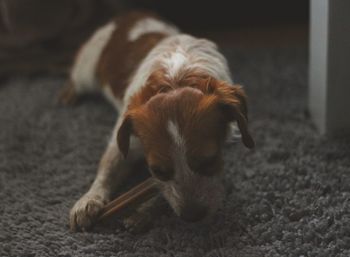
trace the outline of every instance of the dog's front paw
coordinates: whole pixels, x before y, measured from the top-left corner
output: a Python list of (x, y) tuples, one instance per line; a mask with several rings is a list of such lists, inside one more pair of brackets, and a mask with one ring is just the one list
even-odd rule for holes
[(141, 233), (145, 232), (151, 228), (152, 224), (152, 220), (150, 216), (146, 214), (138, 212), (137, 212), (124, 219), (123, 222), (125, 229), (126, 229), (130, 232), (135, 233)]
[(100, 212), (105, 204), (103, 200), (99, 196), (89, 195), (87, 194), (77, 201), (73, 207), (70, 212), (70, 229), (73, 231), (81, 230), (85, 231), (89, 229), (93, 225), (97, 218)]

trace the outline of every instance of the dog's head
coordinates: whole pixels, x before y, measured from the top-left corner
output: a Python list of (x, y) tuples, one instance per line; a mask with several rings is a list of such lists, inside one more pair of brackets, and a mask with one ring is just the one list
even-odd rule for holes
[(146, 159), (153, 177), (158, 181), (161, 191), (177, 215), (188, 221), (196, 221), (215, 211), (222, 203), (224, 192), (220, 177), (222, 166), (222, 147), (228, 132), (229, 122), (236, 122), (241, 133), (243, 144), (249, 148), (254, 148), (254, 142), (247, 129), (247, 112), (245, 94), (240, 86), (230, 85), (226, 83), (209, 77), (205, 78), (196, 78), (193, 83), (185, 82), (187, 86), (174, 89), (168, 86), (157, 87), (158, 93), (142, 92), (138, 97), (148, 99), (136, 100), (144, 103), (127, 111), (123, 122), (118, 132), (117, 141), (121, 151), (126, 157), (129, 146), (129, 139), (132, 134), (139, 138), (143, 146)]

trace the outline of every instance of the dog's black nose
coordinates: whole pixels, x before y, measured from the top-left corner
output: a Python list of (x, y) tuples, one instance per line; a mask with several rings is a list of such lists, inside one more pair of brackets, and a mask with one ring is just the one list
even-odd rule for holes
[(202, 220), (206, 215), (207, 214), (207, 210), (206, 207), (199, 205), (191, 205), (187, 207), (182, 209), (179, 217), (188, 222), (194, 222)]

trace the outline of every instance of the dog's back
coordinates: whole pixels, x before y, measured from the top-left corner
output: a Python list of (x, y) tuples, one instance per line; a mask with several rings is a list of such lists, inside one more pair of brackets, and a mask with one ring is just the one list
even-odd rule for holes
[[(178, 33), (177, 29), (171, 25), (163, 21), (153, 13), (143, 12), (131, 12), (118, 17), (96, 30), (90, 38), (83, 44), (78, 53), (70, 73), (69, 94), (63, 94), (63, 97), (73, 97), (72, 94), (81, 94), (87, 92), (101, 89), (107, 98), (118, 109), (120, 108), (122, 99), (131, 76), (140, 63), (154, 46), (166, 37)], [(65, 101), (69, 103), (70, 99), (63, 99)]]

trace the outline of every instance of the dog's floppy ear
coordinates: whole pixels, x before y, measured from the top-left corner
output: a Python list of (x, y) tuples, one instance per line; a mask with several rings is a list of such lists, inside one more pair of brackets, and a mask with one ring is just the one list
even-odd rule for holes
[(244, 144), (247, 148), (254, 148), (255, 143), (252, 137), (249, 132), (248, 127), (246, 96), (241, 86), (239, 85), (231, 85), (225, 82), (221, 81), (211, 80), (210, 85), (210, 89), (213, 93), (219, 97), (219, 103), (229, 121), (236, 121), (239, 129), (242, 136), (242, 140)]
[(255, 147), (255, 143), (252, 137), (249, 132), (247, 122), (247, 118), (237, 106), (229, 104), (223, 104), (223, 108), (227, 115), (231, 121), (236, 120), (240, 131), (242, 136), (242, 141), (246, 147), (251, 149)]
[(131, 115), (125, 115), (125, 116), (121, 124), (117, 133), (117, 142), (119, 149), (125, 158), (126, 158), (129, 150), (130, 143), (130, 139), (132, 132), (133, 128), (132, 127), (132, 120)]

